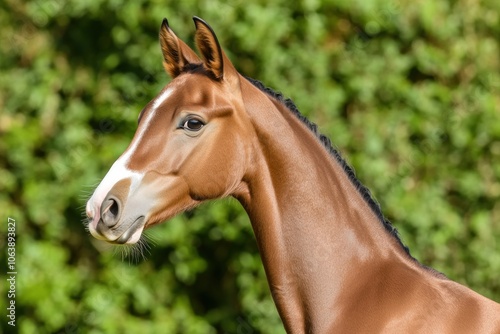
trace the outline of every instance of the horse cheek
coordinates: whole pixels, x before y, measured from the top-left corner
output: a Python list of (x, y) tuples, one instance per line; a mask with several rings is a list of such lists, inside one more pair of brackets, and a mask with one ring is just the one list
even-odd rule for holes
[(198, 164), (199, 168), (191, 175), (189, 183), (192, 196), (199, 200), (206, 200), (220, 198), (228, 196), (238, 183), (241, 159), (241, 153), (237, 151), (236, 144), (232, 146), (213, 150), (209, 154), (205, 155), (205, 161)]

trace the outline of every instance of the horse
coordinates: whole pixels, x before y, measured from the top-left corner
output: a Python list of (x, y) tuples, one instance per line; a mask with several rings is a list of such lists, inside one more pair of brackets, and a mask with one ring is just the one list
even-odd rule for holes
[(292, 102), (257, 81), (240, 75), (222, 49), (212, 28), (200, 18), (194, 17), (196, 43), (200, 56), (175, 35), (165, 18), (162, 23), (159, 34), (164, 69), (173, 78), (140, 113), (136, 132), (128, 147), (112, 166), (87, 203), (88, 229), (95, 238), (116, 244), (134, 244), (140, 240), (143, 230), (207, 201), (232, 196), (240, 202), (250, 219), (272, 296), (287, 333), (500, 333), (500, 305), (422, 264), (412, 257), (370, 193), (356, 177), (352, 169), (332, 146), (328, 138), (319, 133), (316, 126), (303, 117)]

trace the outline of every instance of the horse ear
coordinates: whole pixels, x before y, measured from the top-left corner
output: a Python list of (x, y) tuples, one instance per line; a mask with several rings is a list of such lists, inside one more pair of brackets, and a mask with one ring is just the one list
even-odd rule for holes
[(201, 61), (194, 51), (175, 35), (173, 31), (169, 28), (168, 20), (164, 17), (159, 34), (160, 43), (164, 60), (163, 65), (167, 73), (173, 78), (177, 77), (182, 71), (185, 66), (192, 63), (201, 63)]
[(213, 29), (203, 20), (197, 17), (193, 17), (196, 28), (195, 38), (196, 44), (204, 60), (204, 67), (213, 74), (216, 79), (228, 79), (232, 74), (236, 74), (237, 72), (229, 59), (222, 50)]

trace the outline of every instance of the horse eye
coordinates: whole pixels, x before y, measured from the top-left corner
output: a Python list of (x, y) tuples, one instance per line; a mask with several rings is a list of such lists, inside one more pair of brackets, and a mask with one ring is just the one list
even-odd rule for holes
[(183, 123), (183, 128), (192, 131), (197, 131), (201, 129), (205, 124), (201, 121), (197, 119), (193, 118), (186, 120), (184, 124)]

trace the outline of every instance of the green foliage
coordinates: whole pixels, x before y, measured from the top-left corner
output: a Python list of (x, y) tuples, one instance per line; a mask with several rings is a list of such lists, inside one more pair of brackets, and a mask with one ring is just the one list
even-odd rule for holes
[[(241, 73), (255, 78), (293, 98), (300, 110), (319, 125), (359, 173), (418, 260), (500, 302), (500, 114), (499, 110), (500, 68), (500, 2), (492, 0), (476, 1), (429, 0), (416, 2), (398, 0), (340, 1), (321, 0), (285, 1), (173, 1), (75, 0), (21, 1), (7, 0), (0, 3), (0, 206), (4, 223), (9, 216), (17, 220), (18, 322), (20, 333), (227, 333), (279, 333), (283, 330), (268, 289), (251, 228), (245, 214), (235, 201), (226, 200), (204, 206), (150, 230), (149, 235), (154, 241), (146, 260), (128, 262), (88, 235), (80, 221), (86, 197), (131, 140), (139, 111), (169, 80), (162, 69), (157, 33), (162, 17), (167, 17), (178, 35), (192, 45), (194, 30), (191, 15), (201, 16), (213, 26), (224, 48)], [(0, 285), (1, 309), (5, 309), (5, 284)], [(3, 319), (0, 328), (9, 331)]]

